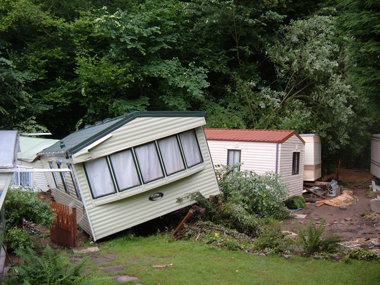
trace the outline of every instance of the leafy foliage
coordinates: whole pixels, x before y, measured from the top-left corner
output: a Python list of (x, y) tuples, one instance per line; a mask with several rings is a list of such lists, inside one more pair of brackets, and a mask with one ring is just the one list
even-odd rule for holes
[(25, 248), (31, 245), (31, 241), (27, 233), (23, 229), (23, 219), (41, 225), (49, 227), (53, 222), (55, 215), (52, 213), (48, 202), (39, 199), (36, 193), (18, 188), (20, 189), (10, 189), (7, 193), (4, 203), (6, 222), (6, 229), (5, 240), (7, 244), (11, 249), (15, 250), (19, 248)]
[[(29, 248), (22, 250), (16, 250), (16, 254), (24, 260), (24, 263), (11, 267), (9, 271), (12, 274), (6, 284), (83, 284), (88, 282), (89, 276), (82, 275), (83, 268), (84, 269), (89, 258), (84, 258), (75, 264), (71, 264), (69, 258), (60, 255), (56, 255), (49, 245), (47, 245), (42, 254), (42, 256), (38, 256), (36, 252)], [(91, 280), (92, 285), (95, 280)]]
[[(284, 201), (288, 194), (288, 189), (286, 185), (281, 182), (281, 176), (271, 172), (264, 175), (259, 175), (251, 171), (233, 171), (230, 167), (224, 166), (220, 166), (216, 171), (219, 181), (220, 190), (223, 192), (222, 201), (226, 203), (234, 203), (240, 205), (250, 214), (259, 218), (274, 217), (272, 218), (282, 219), (288, 216), (289, 211), (285, 207)], [(236, 165), (232, 167), (238, 167)]]
[(346, 260), (351, 259), (363, 260), (368, 261), (378, 259), (380, 258), (379, 254), (373, 252), (366, 248), (353, 248), (352, 250), (351, 248), (346, 256)]
[(303, 252), (309, 255), (318, 252), (332, 252), (336, 251), (339, 246), (339, 242), (341, 241), (341, 237), (331, 234), (324, 238), (322, 238), (322, 234), (324, 233), (325, 229), (323, 226), (325, 222), (325, 219), (322, 219), (319, 225), (315, 225), (313, 219), (310, 219), (306, 226), (298, 225), (297, 235), (298, 234), (296, 242), (302, 247)]
[(285, 200), (285, 205), (286, 205), (288, 209), (298, 209), (302, 208), (302, 209), (306, 208), (306, 204), (305, 200), (303, 196), (293, 196)]

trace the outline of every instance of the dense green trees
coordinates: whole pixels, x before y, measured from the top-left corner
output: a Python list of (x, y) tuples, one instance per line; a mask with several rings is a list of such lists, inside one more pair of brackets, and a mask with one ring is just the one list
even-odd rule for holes
[(376, 112), (379, 104), (380, 74), (378, 40), (379, 5), (376, 1), (340, 0), (338, 5), (333, 1), (306, 1), (301, 5), (287, 0), (255, 1), (237, 0), (231, 1), (217, 0), (211, 1), (195, 0), (186, 2), (177, 0), (126, 1), (112, 0), (103, 5), (103, 1), (7, 0), (0, 0), (0, 77), (3, 83), (0, 87), (1, 128), (34, 129), (49, 129), (58, 138), (87, 123), (124, 114), (132, 107), (136, 110), (204, 110), (208, 112), (207, 122), (210, 127), (267, 128), (295, 129), (300, 132), (319, 132), (323, 138), (325, 155), (332, 158), (355, 150), (357, 155), (362, 152), (360, 139), (368, 143), (368, 132), (380, 119)]

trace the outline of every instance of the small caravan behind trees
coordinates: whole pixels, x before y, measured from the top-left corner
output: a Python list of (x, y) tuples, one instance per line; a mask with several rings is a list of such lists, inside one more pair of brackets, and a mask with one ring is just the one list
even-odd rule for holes
[(302, 195), (303, 187), (304, 164), (305, 150), (305, 141), (293, 130), (268, 130), (246, 129), (226, 129), (206, 128), (205, 131), (207, 141), (214, 165), (232, 165), (238, 163), (242, 163), (240, 170), (249, 170), (262, 175), (268, 172), (273, 172), (282, 176), (283, 183), (287, 184), (289, 188), (289, 196)]
[(77, 223), (96, 240), (164, 215), (194, 203), (189, 196), (193, 193), (200, 192), (204, 197), (220, 194), (202, 126), (206, 124), (205, 119), (205, 112), (134, 112), (123, 116), (102, 121), (74, 132), (39, 154), (46, 169), (69, 168), (72, 172), (53, 172), (49, 177), (49, 184), (56, 202), (77, 207)]

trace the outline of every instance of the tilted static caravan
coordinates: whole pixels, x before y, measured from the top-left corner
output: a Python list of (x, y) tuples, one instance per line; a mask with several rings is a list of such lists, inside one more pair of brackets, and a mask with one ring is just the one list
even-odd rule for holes
[[(46, 176), (52, 174), (45, 172), (38, 172), (34, 171), (32, 172), (32, 169), (42, 169), (43, 167), (42, 163), (37, 154), (44, 149), (58, 142), (58, 140), (52, 139), (30, 137), (20, 136), (20, 147), (21, 151), (18, 153), (17, 160), (17, 164), (19, 168), (27, 168), (24, 172), (14, 172), (11, 183), (12, 187), (25, 187), (33, 189), (35, 191), (48, 191), (48, 184)], [(31, 171), (27, 173), (28, 167)]]
[(114, 119), (108, 119), (73, 133), (41, 152), (41, 158), (46, 168), (58, 168), (67, 167), (72, 169), (72, 173), (54, 173), (49, 180), (53, 195), (57, 202), (77, 207), (78, 224), (96, 240), (153, 219), (192, 204), (189, 194), (199, 192), (205, 197), (220, 194), (202, 126), (205, 125), (205, 112), (134, 112)]
[(249, 170), (261, 175), (269, 172), (273, 172), (282, 176), (282, 181), (289, 186), (290, 196), (297, 195), (302, 195), (303, 188), (304, 158), (305, 142), (294, 130), (264, 130), (248, 129), (244, 130), (240, 129), (205, 129), (206, 138), (214, 165), (222, 164), (223, 165), (232, 165), (238, 163), (242, 163), (241, 170)]
[(373, 134), (371, 140), (371, 158), (370, 173), (375, 176), (375, 177), (380, 178), (380, 134)]

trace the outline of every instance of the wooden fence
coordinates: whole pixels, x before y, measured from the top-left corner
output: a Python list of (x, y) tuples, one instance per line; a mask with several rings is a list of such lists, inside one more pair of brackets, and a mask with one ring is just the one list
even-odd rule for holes
[(54, 219), (53, 225), (50, 229), (51, 240), (59, 244), (64, 246), (73, 247), (77, 246), (78, 242), (77, 231), (76, 208), (72, 207), (70, 215), (70, 206), (66, 205), (55, 202), (51, 202), (50, 205), (52, 212), (56, 214), (55, 221)]

